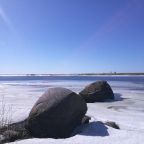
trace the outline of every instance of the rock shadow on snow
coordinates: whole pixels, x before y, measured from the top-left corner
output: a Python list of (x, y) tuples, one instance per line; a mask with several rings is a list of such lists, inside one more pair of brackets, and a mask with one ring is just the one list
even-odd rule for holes
[(109, 134), (107, 130), (108, 129), (103, 123), (98, 121), (99, 122), (92, 122), (88, 124), (84, 124), (77, 128), (73, 135), (73, 136), (77, 134), (87, 136), (101, 136), (102, 137), (109, 136)]
[(122, 95), (123, 94), (118, 93), (114, 93), (114, 100), (107, 100), (104, 102), (113, 102), (122, 101), (127, 98), (123, 98)]
[(115, 99), (115, 101), (123, 101), (125, 99), (121, 96), (123, 95), (119, 93), (114, 93)]

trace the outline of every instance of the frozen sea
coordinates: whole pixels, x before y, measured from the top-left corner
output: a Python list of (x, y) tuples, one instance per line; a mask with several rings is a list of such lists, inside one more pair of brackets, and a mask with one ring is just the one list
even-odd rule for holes
[[(32, 107), (37, 100), (48, 88), (57, 87), (63, 87), (71, 89), (77, 93), (81, 91), (86, 85), (92, 82), (100, 80), (107, 80), (111, 86), (115, 94), (116, 101), (99, 102), (91, 104), (88, 104), (88, 108), (87, 115), (92, 117), (91, 121), (89, 125), (84, 125), (79, 133), (79, 134), (67, 139), (49, 139), (51, 138), (43, 139), (36, 139), (36, 138), (18, 141), (13, 143), (20, 144), (60, 144), (89, 144), (93, 143), (98, 144), (143, 144), (144, 142), (144, 76), (0, 76), (0, 114), (4, 116), (6, 120), (9, 118), (11, 122), (17, 122), (25, 119), (28, 115)], [(114, 121), (120, 126), (120, 130), (117, 130), (99, 123), (98, 121)], [(3, 112), (5, 109), (5, 113)]]

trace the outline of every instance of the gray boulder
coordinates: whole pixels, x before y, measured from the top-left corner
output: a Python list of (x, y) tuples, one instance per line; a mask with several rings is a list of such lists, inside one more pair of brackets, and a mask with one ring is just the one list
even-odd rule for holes
[(83, 118), (84, 117), (87, 110), (87, 106), (84, 100), (78, 95), (70, 90), (63, 88), (51, 88), (42, 95), (38, 100), (32, 109), (27, 120), (26, 128), (30, 133), (32, 136), (42, 138), (48, 137), (51, 138), (65, 138), (69, 137), (75, 128), (79, 125), (80, 125)]
[(25, 120), (23, 121), (11, 124), (1, 127), (0, 128), (0, 144), (1, 144), (8, 142), (12, 142), (16, 140), (31, 138), (30, 134), (29, 133), (25, 128), (25, 125), (27, 120)]
[(114, 94), (110, 86), (107, 82), (108, 81), (98, 81), (96, 82), (95, 82), (85, 87), (84, 90), (83, 90), (79, 93), (84, 99), (87, 103), (102, 102), (108, 99), (114, 99)]

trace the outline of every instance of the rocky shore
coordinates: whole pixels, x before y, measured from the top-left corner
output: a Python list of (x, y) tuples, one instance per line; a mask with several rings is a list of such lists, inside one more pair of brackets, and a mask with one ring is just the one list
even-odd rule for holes
[[(22, 139), (26, 139), (34, 137), (39, 138), (56, 138), (54, 139), (63, 138), (67, 138), (72, 136), (74, 131), (80, 126), (85, 125), (83, 124), (88, 124), (91, 117), (85, 115), (87, 111), (87, 103), (92, 103), (103, 102), (109, 100), (114, 100), (114, 94), (109, 84), (105, 81), (99, 81), (92, 83), (87, 86), (78, 94), (68, 89), (59, 87), (53, 88), (48, 89), (37, 101), (31, 110), (29, 115), (28, 118), (23, 121), (16, 123), (10, 124), (0, 128), (0, 143), (12, 142), (18, 140)], [(105, 122), (100, 122), (102, 123), (109, 126), (114, 128), (119, 129), (119, 126), (114, 122), (109, 121)]]

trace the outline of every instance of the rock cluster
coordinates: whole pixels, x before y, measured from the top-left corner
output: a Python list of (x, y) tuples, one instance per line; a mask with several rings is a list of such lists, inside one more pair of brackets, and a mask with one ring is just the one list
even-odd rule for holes
[[(37, 101), (30, 112), (30, 113), (27, 119), (21, 122), (17, 123), (11, 124), (7, 126), (0, 128), (0, 143), (10, 142), (14, 141), (18, 139), (23, 139), (32, 137), (43, 138), (66, 138), (70, 137), (75, 128), (82, 124), (89, 123), (90, 117), (86, 116), (85, 115), (87, 111), (87, 103), (100, 102), (104, 101), (108, 99), (114, 99), (114, 95), (112, 90), (109, 84), (105, 81), (99, 81), (91, 84), (87, 86), (78, 94), (68, 89), (64, 88), (51, 88), (46, 91)], [(113, 125), (108, 123), (107, 123), (107, 125)]]

